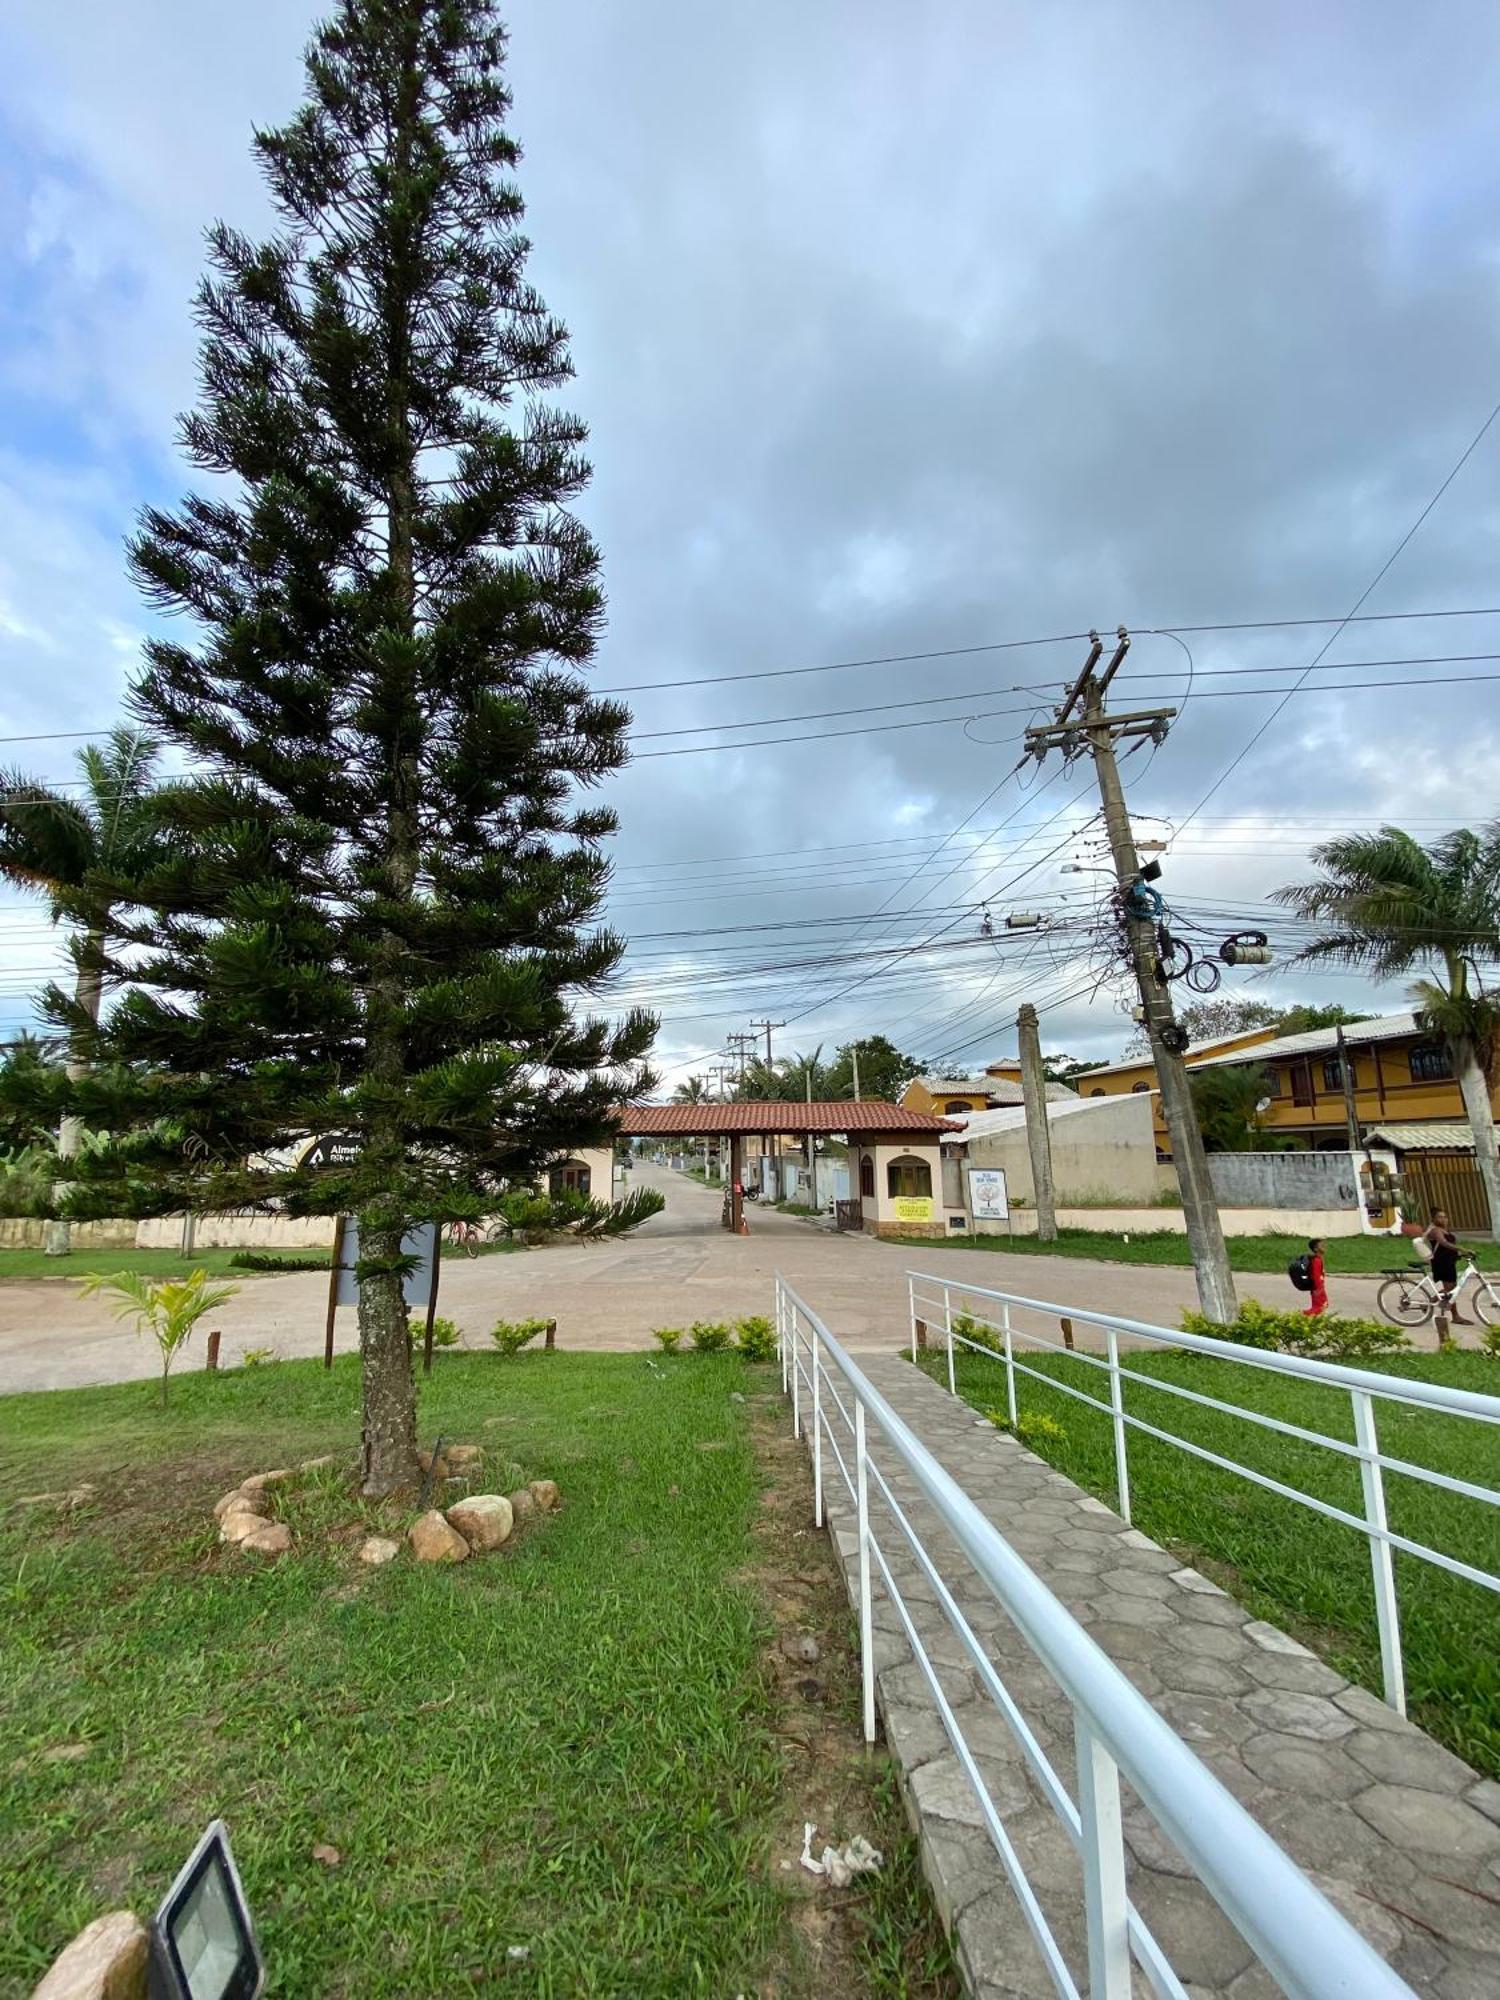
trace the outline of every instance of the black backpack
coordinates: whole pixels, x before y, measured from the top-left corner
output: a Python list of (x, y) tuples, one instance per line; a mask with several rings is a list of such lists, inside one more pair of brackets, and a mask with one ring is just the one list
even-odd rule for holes
[(1313, 1288), (1311, 1270), (1311, 1256), (1305, 1253), (1290, 1262), (1287, 1268), (1287, 1274), (1292, 1285), (1299, 1291), (1310, 1292)]

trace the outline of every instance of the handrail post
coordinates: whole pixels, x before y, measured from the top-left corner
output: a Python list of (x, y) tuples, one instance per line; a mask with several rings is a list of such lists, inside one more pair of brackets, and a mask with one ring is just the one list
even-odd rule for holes
[(1128, 1905), (1118, 1768), (1079, 1710), (1074, 1710), (1081, 1827), (1081, 1853), (1088, 1945), (1090, 2000), (1130, 2000), (1132, 1981), (1128, 1926)]
[(783, 1396), (788, 1393), (788, 1374), (786, 1324), (786, 1295), (782, 1280), (778, 1276), (775, 1289), (775, 1310)]
[(821, 1381), (819, 1359), (819, 1337), (817, 1325), (812, 1323), (809, 1328), (809, 1342), (811, 1357), (814, 1494), (814, 1523), (820, 1529), (824, 1524), (822, 1457)]
[(915, 1293), (915, 1278), (908, 1274), (908, 1289), (911, 1339), (911, 1359), (915, 1363), (918, 1358), (917, 1319)]
[(1382, 1664), (1385, 1701), (1399, 1714), (1406, 1715), (1406, 1700), (1399, 1618), (1392, 1548), (1384, 1536), (1388, 1523), (1372, 1396), (1364, 1390), (1351, 1390), (1356, 1445), (1359, 1449), (1365, 1518), (1371, 1530), (1369, 1540)]
[(789, 1302), (788, 1314), (791, 1356), (791, 1388), (793, 1409), (794, 1439), (800, 1440), (802, 1436), (800, 1387), (801, 1379), (798, 1326), (799, 1304), (794, 1297)]
[(1007, 1388), (1008, 1411), (1011, 1428), (1014, 1433), (1018, 1422), (1018, 1412), (1011, 1326), (1010, 1304), (1006, 1300), (1002, 1304), (1002, 1322)]
[(875, 1738), (875, 1689), (867, 1465), (866, 1415), (863, 1401), (855, 1397), (856, 1505), (857, 1509), (859, 1614), (863, 1735), (866, 1745), (873, 1745)]
[(946, 1339), (948, 1383), (950, 1394), (956, 1397), (956, 1387), (951, 1289), (945, 1281), (943, 1289), (944, 1315)]
[(1127, 1524), (1131, 1519), (1127, 1448), (1127, 1429), (1124, 1416), (1123, 1387), (1119, 1366), (1117, 1330), (1112, 1326), (1106, 1329), (1106, 1342), (1116, 1466), (1118, 1511)]

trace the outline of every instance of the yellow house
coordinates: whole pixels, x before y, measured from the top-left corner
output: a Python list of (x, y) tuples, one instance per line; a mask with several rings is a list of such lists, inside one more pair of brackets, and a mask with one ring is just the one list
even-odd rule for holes
[[(1080, 1075), (1075, 1082), (1079, 1094), (1087, 1099), (1118, 1094), (1156, 1092), (1157, 1082), (1154, 1064), (1149, 1055), (1123, 1060)], [(1253, 1049), (1276, 1038), (1274, 1027), (1264, 1027), (1206, 1039), (1190, 1048), (1184, 1060), (1189, 1067), (1215, 1060), (1231, 1059), (1236, 1052)], [(1158, 1095), (1152, 1104), (1158, 1158), (1170, 1159), (1170, 1145)]]
[(933, 1075), (921, 1076), (909, 1082), (900, 1100), (902, 1108), (925, 1115), (959, 1116), (1021, 1101), (1019, 1081), (1014, 1085), (1014, 1096), (998, 1087), (988, 1074), (969, 1078), (945, 1078)]

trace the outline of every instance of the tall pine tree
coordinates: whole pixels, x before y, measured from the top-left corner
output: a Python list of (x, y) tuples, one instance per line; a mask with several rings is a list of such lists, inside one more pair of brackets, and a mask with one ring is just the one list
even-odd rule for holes
[[(87, 1044), (96, 1069), (76, 1089), (74, 1109), (115, 1138), (83, 1163), (74, 1211), (100, 1213), (282, 1201), (295, 1212), (357, 1215), (365, 1491), (378, 1496), (414, 1477), (416, 1438), (401, 1243), (414, 1222), (485, 1214), (506, 1184), (579, 1144), (606, 1140), (619, 1102), (642, 1086), (654, 1022), (637, 1011), (616, 1027), (580, 1009), (620, 960), (621, 940), (596, 926), (614, 818), (580, 794), (623, 762), (627, 710), (592, 696), (580, 673), (595, 648), (603, 607), (597, 548), (570, 509), (587, 482), (583, 426), (546, 400), (571, 373), (564, 330), (527, 282), (503, 69), (505, 34), (490, 0), (345, 0), (309, 46), (307, 103), (289, 125), (254, 140), (282, 228), (265, 244), (218, 224), (197, 308), (204, 333), (199, 406), (182, 427), (191, 460), (223, 481), (173, 512), (147, 511), (130, 555), (153, 604), (190, 617), (187, 635), (153, 640), (134, 706), (153, 731), (188, 751), (200, 782), (172, 797), (173, 854), (133, 885), (107, 940), (107, 978), (119, 996), (95, 1034), (56, 990), (48, 1010)], [(356, 1141), (352, 1164), (314, 1169), (295, 1164), (313, 1134)]]

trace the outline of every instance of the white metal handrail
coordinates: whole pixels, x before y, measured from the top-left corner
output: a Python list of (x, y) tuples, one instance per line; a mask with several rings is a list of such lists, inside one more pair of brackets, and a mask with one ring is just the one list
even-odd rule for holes
[[(875, 1739), (873, 1569), (879, 1572), (1056, 1991), (1069, 2000), (1130, 2000), (1133, 1959), (1160, 2000), (1187, 2000), (1186, 1990), (1128, 1897), (1120, 1796), (1121, 1775), (1291, 2000), (1412, 2000), (1411, 1990), (1210, 1772), (992, 1525), (857, 1367), (818, 1315), (778, 1275), (775, 1304), (784, 1391), (792, 1402), (795, 1433), (810, 1431), (816, 1524), (824, 1523), (824, 1444), (831, 1448), (855, 1510), (864, 1735)], [(1087, 1986), (1080, 1989), (1031, 1885), (895, 1577), (869, 1504), (872, 1483), (963, 1645), (982, 1685), (1007, 1723), (1042, 1792), (1079, 1852), (1088, 1955)], [(870, 1430), (882, 1435), (880, 1452), (908, 1474), (1068, 1701), (1073, 1711), (1077, 1777), (1076, 1805), (1023, 1716), (878, 1461)], [(835, 1420), (853, 1440), (852, 1468), (835, 1432)]]
[[(917, 1356), (920, 1326), (940, 1326), (946, 1350), (948, 1387), (956, 1395), (955, 1347), (964, 1347), (1004, 1366), (1009, 1420), (1018, 1420), (1017, 1375), (1027, 1376), (1110, 1417), (1113, 1432), (1118, 1512), (1132, 1518), (1128, 1436), (1131, 1429), (1149, 1435), (1366, 1536), (1369, 1546), (1385, 1700), (1399, 1713), (1406, 1714), (1404, 1663), (1393, 1553), (1398, 1550), (1491, 1591), (1500, 1592), (1500, 1574), (1396, 1531), (1389, 1524), (1383, 1475), (1389, 1472), (1492, 1506), (1500, 1506), (1500, 1491), (1381, 1451), (1375, 1411), (1376, 1400), (1473, 1422), (1500, 1425), (1500, 1397), (1196, 1335), (1120, 1316), (962, 1283), (923, 1272), (908, 1272), (912, 1354)], [(1126, 1383), (1239, 1418), (1253, 1427), (1285, 1435), (1359, 1464), (1363, 1512), (1349, 1510), (1154, 1424), (1125, 1406)], [(1348, 1442), (1127, 1366), (1120, 1359), (1119, 1337), (1225, 1360), (1348, 1393), (1355, 1441)], [(1016, 1342), (1079, 1362), (1108, 1375), (1108, 1401), (1016, 1356)], [(1015, 1318), (1022, 1311), (1099, 1328), (1105, 1337), (1102, 1354), (1047, 1339)], [(999, 1337), (999, 1349), (956, 1331), (954, 1321), (966, 1317)], [(996, 1312), (972, 1302), (994, 1302)]]

